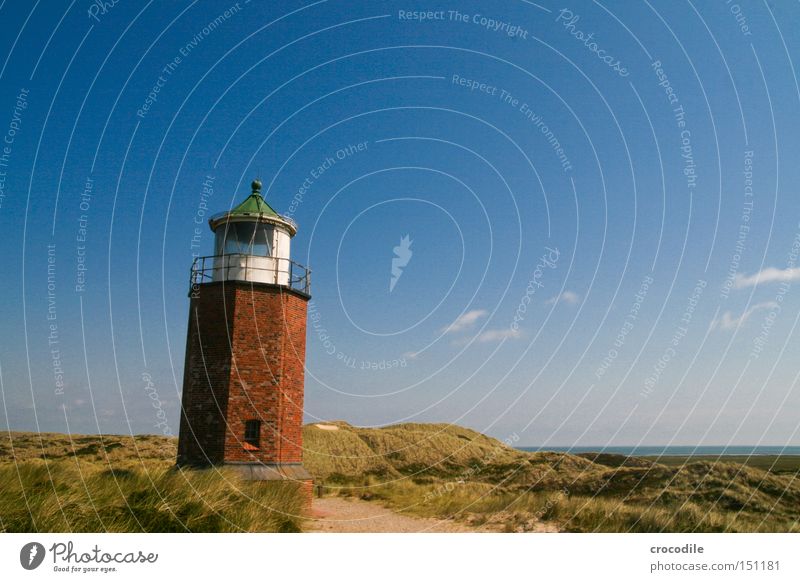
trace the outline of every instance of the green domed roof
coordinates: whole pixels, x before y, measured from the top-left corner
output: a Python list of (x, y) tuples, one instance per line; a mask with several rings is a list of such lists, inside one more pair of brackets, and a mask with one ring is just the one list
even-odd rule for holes
[(256, 215), (260, 215), (274, 217), (279, 217), (278, 213), (272, 208), (267, 203), (263, 198), (260, 193), (262, 185), (259, 180), (252, 181), (252, 193), (241, 203), (230, 211), (227, 216)]
[(264, 199), (261, 195), (261, 181), (257, 179), (252, 182), (252, 193), (240, 204), (227, 212), (223, 212), (213, 216), (209, 220), (209, 226), (214, 231), (222, 224), (232, 221), (238, 222), (247, 221), (269, 222), (280, 225), (288, 229), (291, 236), (295, 235), (297, 231), (297, 225), (291, 218), (278, 214)]

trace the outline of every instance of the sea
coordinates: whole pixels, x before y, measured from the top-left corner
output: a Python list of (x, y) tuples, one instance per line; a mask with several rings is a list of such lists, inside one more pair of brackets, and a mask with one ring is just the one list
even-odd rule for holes
[(800, 446), (658, 446), (574, 446), (566, 447), (550, 446), (538, 447), (532, 446), (516, 447), (520, 450), (531, 452), (546, 451), (569, 453), (573, 454), (588, 453), (603, 453), (642, 457), (661, 456), (696, 456), (775, 455), (800, 456)]

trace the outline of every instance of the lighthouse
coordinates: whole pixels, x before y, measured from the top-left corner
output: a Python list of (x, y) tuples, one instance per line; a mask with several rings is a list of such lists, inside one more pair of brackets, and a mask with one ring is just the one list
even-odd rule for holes
[(196, 257), (191, 268), (190, 306), (185, 361), (177, 463), (183, 466), (231, 466), (251, 480), (288, 480), (297, 482), (311, 499), (312, 478), (302, 465), (302, 434), (307, 306), (310, 296), (310, 271), (291, 260), (291, 239), (297, 232), (297, 225), (271, 208), (261, 195), (261, 181), (252, 182), (252, 193), (235, 208), (211, 218), (208, 223), (215, 236), (214, 256)]

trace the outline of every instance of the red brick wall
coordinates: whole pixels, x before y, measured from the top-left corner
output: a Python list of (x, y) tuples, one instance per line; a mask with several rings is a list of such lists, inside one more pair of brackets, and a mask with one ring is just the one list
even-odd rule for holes
[[(195, 289), (192, 297), (184, 383), (183, 408), (179, 441), (179, 461), (195, 464), (229, 462), (302, 463), (302, 434), (307, 297), (273, 285), (226, 282), (204, 284)], [(244, 446), (245, 421), (253, 419), (262, 421), (259, 451), (247, 451)]]
[(229, 330), (231, 326), (235, 297), (233, 293), (224, 294), (221, 285), (207, 285), (191, 299), (184, 370), (183, 399), (179, 436), (178, 461), (194, 464), (221, 463), (224, 457), (224, 433), (228, 399), (228, 388), (230, 376), (230, 353)]

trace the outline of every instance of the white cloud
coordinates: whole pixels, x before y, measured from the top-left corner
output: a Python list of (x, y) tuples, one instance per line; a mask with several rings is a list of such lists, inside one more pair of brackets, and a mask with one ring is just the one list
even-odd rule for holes
[(755, 304), (742, 313), (739, 317), (734, 317), (730, 311), (725, 312), (720, 318), (713, 323), (713, 326), (721, 329), (728, 330), (737, 328), (741, 326), (755, 313), (762, 310), (778, 307), (778, 303), (771, 301), (770, 302), (766, 302)]
[(580, 297), (577, 293), (568, 290), (546, 301), (546, 304), (550, 305), (555, 304), (559, 302), (573, 305), (579, 303)]
[(759, 272), (749, 276), (741, 274), (736, 274), (734, 281), (734, 288), (743, 288), (765, 283), (800, 280), (800, 267), (796, 268), (779, 269), (773, 267), (769, 267)]
[(488, 311), (480, 309), (472, 310), (462, 314), (452, 323), (441, 330), (444, 333), (454, 333), (462, 331), (471, 327), (480, 319), (488, 314)]
[(517, 339), (522, 337), (521, 332), (517, 329), (505, 328), (507, 329), (502, 329), (486, 330), (477, 336), (477, 341), (481, 343), (486, 343), (500, 341), (506, 339)]

